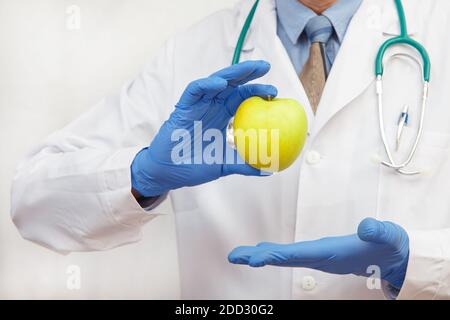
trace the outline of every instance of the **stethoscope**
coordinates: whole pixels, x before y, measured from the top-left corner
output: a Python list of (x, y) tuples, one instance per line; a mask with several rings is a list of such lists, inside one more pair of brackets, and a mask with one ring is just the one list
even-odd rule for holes
[[(429, 56), (426, 50), (423, 46), (408, 35), (407, 25), (403, 5), (401, 0), (394, 0), (397, 9), (400, 26), (400, 35), (392, 38), (384, 42), (379, 49), (375, 63), (376, 87), (376, 93), (378, 101), (378, 107), (379, 125), (381, 137), (388, 160), (386, 161), (381, 161), (381, 164), (394, 170), (401, 174), (408, 175), (416, 175), (422, 173), (419, 171), (410, 171), (405, 168), (412, 162), (415, 155), (422, 136), (425, 116), (425, 112), (428, 102), (428, 92), (430, 77), (431, 66)], [(392, 150), (387, 141), (384, 122), (383, 118), (384, 114), (383, 103), (383, 59), (388, 48), (396, 45), (407, 45), (417, 50), (421, 56), (423, 64), (416, 58), (405, 53), (399, 53), (390, 57), (390, 59), (401, 56), (406, 57), (417, 63), (423, 70), (423, 91), (419, 125), (416, 137), (408, 155), (403, 162), (395, 162), (393, 155)], [(249, 13), (245, 21), (239, 36), (233, 56), (232, 64), (239, 63), (243, 46), (260, 0), (256, 0)], [(396, 150), (398, 150), (400, 144), (403, 131), (409, 120), (409, 107), (404, 107), (399, 118), (396, 140)]]

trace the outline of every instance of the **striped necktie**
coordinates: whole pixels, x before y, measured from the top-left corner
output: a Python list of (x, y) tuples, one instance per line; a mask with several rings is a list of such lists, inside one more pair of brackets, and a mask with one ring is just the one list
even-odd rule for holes
[(304, 66), (300, 76), (301, 82), (305, 90), (314, 113), (316, 112), (318, 106), (324, 89), (327, 76), (327, 67), (324, 62), (326, 58), (325, 47), (333, 32), (333, 28), (331, 22), (327, 17), (320, 15), (309, 20), (305, 28), (306, 34), (311, 43), (309, 58)]

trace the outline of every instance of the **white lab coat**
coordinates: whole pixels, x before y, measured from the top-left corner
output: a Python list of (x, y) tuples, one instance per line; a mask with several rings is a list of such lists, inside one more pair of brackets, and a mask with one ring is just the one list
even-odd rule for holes
[[(181, 278), (182, 298), (366, 299), (384, 298), (383, 290), (369, 290), (364, 277), (332, 275), (312, 270), (268, 267), (257, 269), (229, 264), (226, 256), (237, 245), (255, 245), (259, 241), (290, 242), (354, 233), (360, 220), (369, 216), (398, 223), (407, 230), (410, 238), (410, 254), (406, 280), (398, 298), (450, 298), (450, 42), (448, 37), (450, 2), (446, 0), (404, 0), (410, 34), (425, 45), (430, 54), (433, 67), (428, 111), (422, 141), (412, 167), (425, 171), (419, 176), (402, 176), (380, 165), (379, 160), (385, 156), (379, 134), (375, 91), (374, 60), (381, 42), (398, 33), (398, 20), (393, 1), (365, 0), (353, 18), (330, 75), (315, 118), (288, 56), (276, 34), (276, 14), (274, 0), (261, 1), (242, 53), (242, 60), (263, 59), (273, 64), (270, 73), (257, 81), (277, 85), (280, 97), (291, 97), (303, 103), (307, 111), (310, 127), (309, 138), (300, 159), (286, 171), (268, 178), (231, 176), (204, 185), (172, 191), (169, 198), (175, 211)], [(229, 65), (236, 40), (253, 1), (240, 2), (234, 9), (219, 11), (168, 42), (162, 51), (135, 81), (126, 85), (119, 95), (106, 98), (91, 110), (35, 148), (19, 166), (12, 188), (12, 217), (23, 237), (59, 252), (104, 250), (140, 240), (142, 225), (165, 212), (157, 208), (150, 212), (142, 210), (130, 193), (130, 163), (140, 148), (147, 146), (189, 82)], [(405, 57), (388, 64), (385, 74), (386, 121), (389, 140), (394, 141), (398, 116), (404, 104), (411, 105), (410, 125), (406, 130), (403, 145), (397, 156), (404, 156), (418, 122), (418, 105), (421, 95), (421, 81), (417, 67)], [(390, 50), (387, 56), (403, 51), (414, 52), (406, 47)]]

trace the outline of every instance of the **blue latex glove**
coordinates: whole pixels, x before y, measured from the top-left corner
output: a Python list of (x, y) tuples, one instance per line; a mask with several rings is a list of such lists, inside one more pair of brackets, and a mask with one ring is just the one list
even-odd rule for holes
[[(221, 70), (206, 78), (194, 81), (188, 85), (168, 120), (164, 123), (148, 148), (141, 150), (136, 156), (131, 166), (132, 187), (142, 196), (149, 197), (161, 195), (171, 190), (187, 186), (199, 185), (231, 174), (238, 174), (254, 176), (262, 175), (260, 171), (246, 164), (241, 160), (237, 162), (238, 156), (235, 150), (229, 149), (226, 142), (226, 129), (230, 119), (234, 116), (239, 105), (246, 99), (253, 96), (268, 97), (277, 95), (277, 89), (271, 85), (253, 84), (245, 84), (250, 81), (261, 77), (269, 71), (271, 65), (264, 61), (247, 61)], [(223, 148), (223, 158), (221, 163), (205, 163), (198, 154), (194, 154), (194, 146), (200, 143), (204, 149), (211, 141), (206, 142), (197, 134), (194, 138), (194, 121), (201, 121), (203, 134), (207, 129), (216, 129), (220, 131)], [(173, 163), (172, 150), (183, 150), (183, 146), (191, 150), (191, 154), (185, 155), (181, 152), (182, 157), (191, 163)], [(192, 138), (173, 141), (172, 134), (178, 129), (187, 130)], [(227, 164), (225, 160), (226, 152), (231, 152), (235, 160)]]
[(409, 239), (405, 230), (396, 224), (389, 222), (381, 222), (371, 218), (367, 218), (360, 223), (357, 234), (345, 236), (324, 238), (319, 240), (294, 243), (290, 244), (261, 243), (254, 247), (238, 247), (231, 252), (228, 259), (233, 264), (247, 264), (253, 267), (261, 267), (267, 265), (309, 268), (335, 274), (354, 274), (360, 276), (368, 276), (367, 267), (374, 265), (379, 266), (381, 273), (381, 278), (387, 281), (397, 289), (401, 288), (405, 277), (409, 254)]

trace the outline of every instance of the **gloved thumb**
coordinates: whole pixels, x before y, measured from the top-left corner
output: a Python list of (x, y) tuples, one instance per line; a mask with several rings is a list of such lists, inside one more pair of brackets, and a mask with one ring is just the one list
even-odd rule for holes
[(247, 164), (223, 164), (222, 176), (226, 176), (234, 174), (242, 175), (247, 176), (266, 176), (270, 175), (270, 173), (266, 173), (254, 168)]
[(359, 224), (358, 229), (358, 235), (360, 239), (367, 242), (371, 242), (381, 244), (385, 244), (394, 245), (398, 244), (402, 237), (406, 232), (399, 226), (391, 222), (387, 222), (379, 221), (373, 218), (366, 218)]
[(225, 162), (222, 167), (222, 176), (226, 176), (235, 174), (247, 176), (270, 176), (271, 174), (270, 172), (266, 172), (255, 168), (245, 163), (242, 159), (238, 154), (236, 150), (232, 150), (233, 157), (231, 163)]

